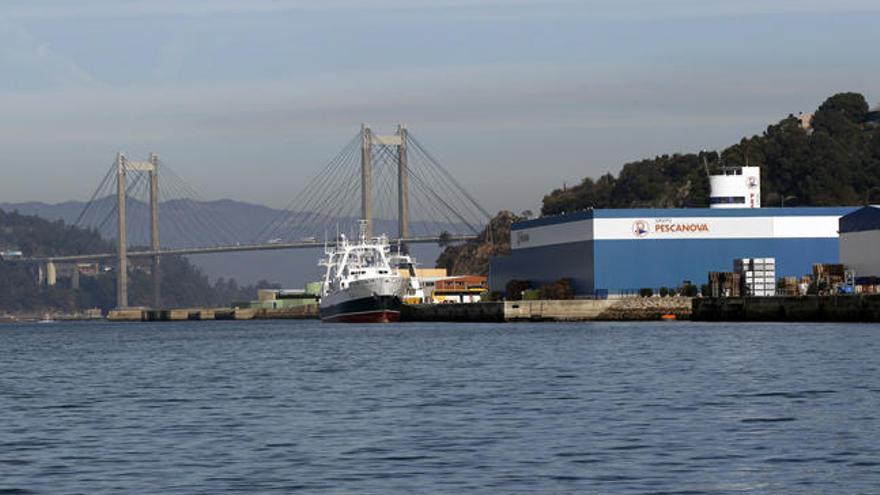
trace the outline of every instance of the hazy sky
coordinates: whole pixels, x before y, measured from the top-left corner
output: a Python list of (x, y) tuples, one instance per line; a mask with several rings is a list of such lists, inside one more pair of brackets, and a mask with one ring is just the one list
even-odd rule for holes
[(0, 143), (2, 171), (0, 201), (86, 199), (120, 149), (137, 158), (153, 150), (208, 198), (227, 197), (280, 207), (368, 121), (379, 132), (391, 132), (400, 120), (491, 210), (535, 208), (548, 189), (618, 168), (626, 161), (659, 154), (710, 149), (730, 144), (793, 112), (813, 110), (826, 96), (839, 91), (860, 91), (873, 103), (880, 101), (880, 3), (876, 0), (577, 0), (311, 0), (293, 1), (242, 0), (3, 0), (0, 6)]

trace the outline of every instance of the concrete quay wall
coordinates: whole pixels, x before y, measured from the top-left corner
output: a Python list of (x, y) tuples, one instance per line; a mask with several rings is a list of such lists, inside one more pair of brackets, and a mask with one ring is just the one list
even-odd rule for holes
[(804, 296), (796, 297), (752, 297), (730, 298), (694, 298), (692, 319), (700, 321), (783, 321), (846, 322), (880, 322), (880, 295), (865, 295)]
[[(631, 298), (600, 300), (542, 300), (491, 302), (460, 304), (437, 304), (403, 305), (401, 321), (474, 322), (559, 321), (623, 321), (658, 320), (671, 315), (677, 319), (690, 319), (692, 305), (691, 298), (681, 297), (653, 297), (649, 298)], [(183, 308), (166, 310), (132, 309), (111, 311), (107, 319), (114, 321), (171, 321), (220, 320), (287, 319), (315, 319), (319, 317), (317, 305), (282, 309)]]
[(139, 308), (135, 308), (120, 310), (113, 310), (108, 313), (107, 319), (111, 321), (193, 321), (226, 320), (279, 319), (318, 319), (318, 309), (316, 305), (299, 307), (280, 309), (254, 309), (248, 308), (242, 309), (220, 308), (179, 308), (164, 310), (155, 310)]
[(463, 304), (446, 304), (405, 306), (402, 315), (402, 321), (488, 322), (545, 321), (611, 321), (658, 320), (667, 315), (673, 315), (678, 319), (689, 319), (692, 305), (690, 298), (679, 297), (667, 298), (635, 298), (604, 300), (539, 300), (494, 302)]
[(430, 304), (404, 305), (401, 314), (401, 321), (450, 322), (504, 322), (504, 302), (482, 302), (480, 303), (458, 304)]
[(677, 319), (689, 319), (692, 305), (691, 298), (681, 297), (652, 297), (650, 298), (632, 298), (597, 300), (558, 300), (512, 301), (505, 302), (505, 321), (544, 321), (626, 321), (659, 320), (668, 315), (672, 315)]
[(315, 304), (307, 305), (280, 309), (252, 309), (253, 313), (253, 319), (319, 319), (319, 307)]

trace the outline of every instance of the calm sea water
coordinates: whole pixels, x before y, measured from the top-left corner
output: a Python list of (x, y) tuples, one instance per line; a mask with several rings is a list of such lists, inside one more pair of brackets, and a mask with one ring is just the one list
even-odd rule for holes
[(0, 326), (0, 494), (130, 493), (440, 493), (694, 493), (880, 493), (880, 325), (633, 323), (472, 325), (454, 324), (408, 324), (366, 327), (302, 322), (196, 322), (153, 324), (69, 323)]

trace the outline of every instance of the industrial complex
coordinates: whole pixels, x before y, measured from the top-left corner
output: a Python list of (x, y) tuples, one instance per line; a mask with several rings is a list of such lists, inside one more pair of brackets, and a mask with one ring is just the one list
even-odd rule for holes
[(548, 283), (561, 278), (570, 278), (576, 294), (597, 296), (636, 293), (641, 288), (678, 287), (686, 280), (698, 283), (707, 279), (707, 272), (730, 270), (735, 258), (776, 258), (776, 276), (796, 276), (811, 272), (813, 263), (835, 263), (839, 261), (838, 226), (839, 218), (856, 209), (851, 207), (835, 208), (671, 209), (592, 210), (516, 223), (511, 229), (511, 256), (493, 258), (490, 272), (490, 287), (501, 291), (508, 281), (516, 279), (529, 280), (535, 283)]
[[(582, 297), (609, 297), (635, 294), (642, 290), (705, 283), (708, 273), (730, 271), (735, 259), (773, 259), (775, 277), (796, 277), (810, 273), (815, 264), (838, 264), (842, 257), (864, 257), (875, 259), (880, 231), (880, 210), (873, 208), (846, 225), (853, 225), (851, 234), (840, 228), (841, 218), (856, 211), (858, 207), (760, 207), (760, 170), (756, 167), (729, 167), (710, 177), (710, 207), (681, 209), (593, 209), (515, 223), (511, 229), (511, 254), (493, 258), (490, 269), (490, 287), (501, 292), (511, 280), (526, 280), (535, 285), (548, 284), (563, 278), (569, 279), (576, 295)], [(844, 248), (839, 245), (839, 230), (852, 239)], [(866, 225), (873, 225), (873, 234), (854, 231)]]

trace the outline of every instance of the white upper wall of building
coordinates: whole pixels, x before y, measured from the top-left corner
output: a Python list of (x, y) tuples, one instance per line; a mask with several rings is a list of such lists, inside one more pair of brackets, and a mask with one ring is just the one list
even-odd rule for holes
[(840, 261), (855, 272), (856, 277), (880, 276), (880, 230), (864, 230), (866, 231), (846, 232), (840, 235)]
[(818, 238), (838, 238), (838, 224), (840, 215), (817, 215), (751, 216), (702, 216), (661, 218), (663, 217), (593, 218), (513, 230), (511, 234), (511, 249), (521, 249), (576, 242), (611, 240), (625, 240), (726, 239)]

